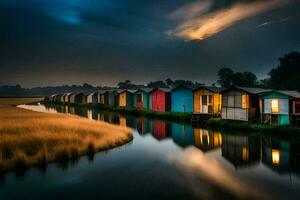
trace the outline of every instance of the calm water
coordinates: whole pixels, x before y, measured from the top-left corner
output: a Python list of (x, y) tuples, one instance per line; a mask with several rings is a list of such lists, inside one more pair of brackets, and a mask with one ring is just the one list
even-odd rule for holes
[(95, 120), (101, 120), (111, 123), (133, 128), (134, 138), (131, 143), (115, 149), (95, 154), (94, 159), (83, 157), (76, 162), (63, 165), (59, 164), (49, 164), (46, 169), (32, 168), (23, 173), (10, 172), (0, 176), (0, 199), (91, 199), (111, 199), (115, 198), (134, 199), (232, 199), (236, 198), (255, 199), (300, 199), (300, 151), (299, 138), (282, 138), (252, 134), (221, 133), (217, 131), (191, 127), (189, 124), (182, 124), (154, 119), (148, 119), (143, 117), (123, 116), (112, 113), (63, 106), (47, 107), (40, 105), (20, 106), (27, 109), (45, 112), (62, 112), (80, 115)]

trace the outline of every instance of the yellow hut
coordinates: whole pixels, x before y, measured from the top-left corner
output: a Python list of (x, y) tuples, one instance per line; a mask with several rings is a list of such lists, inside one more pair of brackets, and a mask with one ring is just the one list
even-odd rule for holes
[(223, 88), (216, 87), (210, 86), (212, 87), (206, 86), (200, 86), (194, 90), (194, 113), (198, 114), (206, 114), (219, 115), (221, 114), (222, 98), (221, 94), (220, 93), (222, 89)]

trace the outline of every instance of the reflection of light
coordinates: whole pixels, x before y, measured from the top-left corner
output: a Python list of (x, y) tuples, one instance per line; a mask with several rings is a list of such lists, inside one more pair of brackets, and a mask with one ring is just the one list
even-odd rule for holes
[(209, 134), (208, 130), (202, 129), (200, 129), (200, 140), (202, 145), (203, 143), (203, 137), (207, 136), (206, 137), (208, 146), (210, 143)]
[(221, 146), (222, 144), (222, 135), (220, 133), (214, 132), (213, 134), (213, 138), (214, 146), (217, 147)]
[(243, 161), (248, 161), (249, 159), (249, 149), (247, 147), (243, 147), (242, 150), (242, 157)]
[(88, 115), (88, 119), (92, 119), (93, 114), (92, 111), (93, 110), (87, 110)]
[(278, 150), (272, 149), (272, 162), (274, 166), (278, 166), (280, 162), (280, 151)]
[(120, 117), (120, 126), (126, 126), (126, 118), (124, 117)]

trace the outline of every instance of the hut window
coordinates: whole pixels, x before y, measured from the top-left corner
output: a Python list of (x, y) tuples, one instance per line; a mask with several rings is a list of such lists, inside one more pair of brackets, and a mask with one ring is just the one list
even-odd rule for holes
[(249, 107), (249, 96), (247, 95), (242, 95), (242, 108), (245, 109)]
[(271, 102), (271, 112), (274, 113), (278, 113), (279, 111), (279, 103), (278, 99), (272, 99)]
[(280, 162), (280, 151), (275, 149), (272, 149), (272, 163), (274, 166), (278, 166)]

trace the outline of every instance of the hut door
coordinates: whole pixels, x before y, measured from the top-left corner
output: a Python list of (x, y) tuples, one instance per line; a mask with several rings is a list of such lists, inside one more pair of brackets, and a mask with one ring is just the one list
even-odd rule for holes
[(208, 95), (202, 95), (200, 96), (201, 108), (201, 113), (208, 113)]

